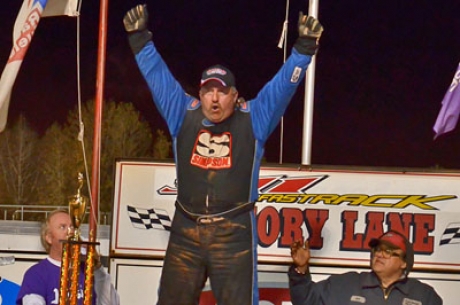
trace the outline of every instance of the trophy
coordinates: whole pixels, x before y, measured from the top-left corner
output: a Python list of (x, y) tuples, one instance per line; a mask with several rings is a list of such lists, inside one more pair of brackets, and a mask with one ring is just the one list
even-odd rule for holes
[(80, 227), (82, 223), (84, 216), (86, 207), (87, 199), (86, 197), (81, 195), (81, 189), (83, 186), (84, 181), (83, 178), (83, 174), (79, 172), (78, 177), (78, 187), (77, 194), (69, 197), (69, 212), (74, 230), (73, 236), (70, 236), (72, 240), (77, 241), (80, 239)]
[[(100, 243), (82, 241), (80, 237), (80, 227), (84, 218), (87, 202), (87, 198), (81, 195), (81, 191), (84, 181), (82, 173), (78, 173), (78, 187), (77, 194), (69, 197), (69, 214), (74, 232), (69, 231), (67, 239), (63, 241), (63, 247), (61, 265), (60, 290), (59, 295), (59, 305), (77, 305), (79, 296), (79, 276), (81, 271), (80, 265), (84, 262), (84, 270), (85, 276), (84, 280), (83, 305), (92, 305), (92, 298), (93, 276), (96, 250), (95, 246)], [(86, 254), (82, 255), (82, 247), (86, 248)]]

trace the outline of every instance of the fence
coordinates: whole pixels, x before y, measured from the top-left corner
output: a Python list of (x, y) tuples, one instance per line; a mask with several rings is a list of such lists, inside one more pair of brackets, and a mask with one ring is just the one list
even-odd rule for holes
[[(68, 206), (42, 205), (6, 205), (0, 204), (0, 216), (2, 220), (18, 220), (22, 221), (29, 220), (38, 220), (45, 219), (50, 212), (57, 209), (63, 209), (67, 210)], [(107, 225), (111, 218), (111, 213), (107, 212), (100, 212), (99, 215), (99, 224)], [(86, 214), (88, 216), (90, 211), (87, 207)], [(85, 222), (89, 221), (87, 216)]]

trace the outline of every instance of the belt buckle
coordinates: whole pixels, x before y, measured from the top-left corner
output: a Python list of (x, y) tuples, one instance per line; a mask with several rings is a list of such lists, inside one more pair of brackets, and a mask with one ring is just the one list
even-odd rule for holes
[(196, 223), (199, 224), (203, 224), (205, 225), (214, 223), (219, 221), (224, 220), (224, 217), (213, 217), (201, 216), (197, 218)]

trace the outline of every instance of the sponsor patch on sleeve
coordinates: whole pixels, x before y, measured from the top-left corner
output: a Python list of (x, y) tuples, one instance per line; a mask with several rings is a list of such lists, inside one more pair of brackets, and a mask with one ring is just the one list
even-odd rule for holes
[(293, 72), (291, 76), (291, 82), (293, 83), (297, 83), (299, 81), (302, 70), (303, 69), (299, 67), (295, 67)]
[(198, 108), (199, 108), (200, 104), (201, 105), (199, 100), (195, 99), (191, 101), (188, 106), (188, 110), (194, 110)]

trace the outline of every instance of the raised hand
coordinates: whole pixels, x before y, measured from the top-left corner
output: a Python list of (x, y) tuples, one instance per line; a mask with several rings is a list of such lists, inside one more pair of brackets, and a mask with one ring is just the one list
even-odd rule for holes
[(307, 239), (304, 243), (301, 241), (296, 241), (292, 243), (290, 247), (291, 251), (291, 256), (293, 260), (293, 262), (297, 267), (296, 269), (301, 273), (306, 273), (307, 270), (310, 257), (310, 251), (308, 242)]
[(304, 12), (299, 12), (298, 29), (299, 33), (299, 37), (305, 37), (309, 38), (318, 39), (320, 38), (323, 31), (323, 27), (317, 19), (311, 16), (307, 16), (302, 13)]
[(124, 26), (126, 31), (129, 32), (143, 31), (147, 29), (148, 16), (147, 5), (145, 4), (140, 4), (128, 11), (125, 15), (123, 19)]

